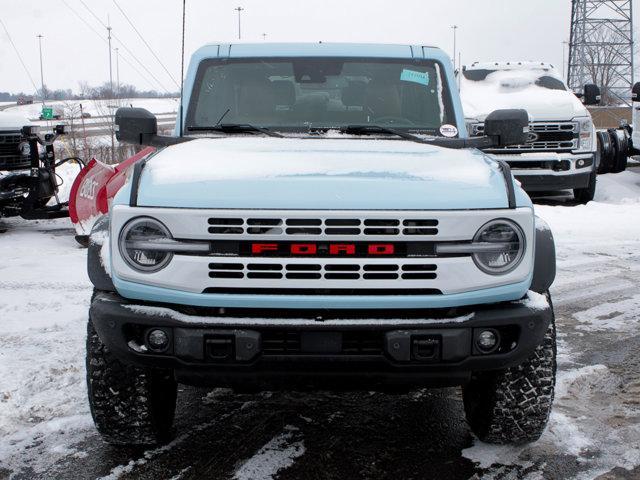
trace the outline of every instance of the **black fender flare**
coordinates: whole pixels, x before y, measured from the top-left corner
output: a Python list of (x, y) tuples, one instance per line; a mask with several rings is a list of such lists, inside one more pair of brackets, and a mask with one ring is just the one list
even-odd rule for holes
[(103, 245), (108, 249), (110, 220), (107, 214), (97, 220), (94, 225), (89, 236), (88, 250), (87, 255), (87, 269), (89, 278), (96, 289), (103, 291), (112, 292), (116, 291), (109, 273), (108, 274), (109, 265), (105, 266), (102, 254)]
[(538, 293), (545, 293), (550, 287), (555, 279), (556, 273), (556, 257), (555, 244), (552, 232), (547, 223), (539, 217), (535, 216), (535, 252), (533, 277), (530, 289)]

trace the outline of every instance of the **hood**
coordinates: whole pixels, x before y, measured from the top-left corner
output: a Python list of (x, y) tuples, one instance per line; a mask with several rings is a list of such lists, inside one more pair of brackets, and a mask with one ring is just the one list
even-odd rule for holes
[[(517, 72), (503, 78), (504, 82), (509, 86), (505, 87), (503, 82), (489, 81), (472, 81), (462, 78), (460, 92), (463, 105), (463, 110), (466, 118), (482, 121), (494, 110), (503, 109), (526, 109), (531, 121), (568, 121), (576, 117), (589, 115), (586, 108), (573, 92), (566, 90), (554, 90), (525, 82), (526, 78), (519, 77)], [(498, 72), (505, 75), (510, 72)]]
[(457, 209), (506, 208), (508, 204), (505, 182), (497, 164), (486, 155), (476, 150), (452, 150), (405, 141), (379, 140), (368, 138), (298, 138), (284, 139), (254, 136), (203, 138), (162, 149), (147, 162), (140, 179), (137, 205), (155, 207), (271, 209)]
[(0, 111), (0, 131), (3, 130), (5, 131), (10, 130), (20, 130), (24, 126), (33, 124), (25, 117), (21, 115), (17, 114), (4, 112)]

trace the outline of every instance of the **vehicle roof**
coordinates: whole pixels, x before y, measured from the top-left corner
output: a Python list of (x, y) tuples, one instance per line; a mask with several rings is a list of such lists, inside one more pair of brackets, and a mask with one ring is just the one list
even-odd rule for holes
[(520, 70), (543, 69), (555, 69), (554, 65), (547, 62), (525, 61), (505, 61), (501, 62), (475, 62), (470, 65), (465, 66), (464, 69), (469, 70)]
[(212, 58), (275, 57), (298, 56), (302, 57), (317, 56), (352, 57), (423, 58), (438, 60), (448, 60), (448, 56), (440, 49), (435, 47), (417, 45), (358, 43), (279, 43), (263, 42), (261, 43), (236, 43), (232, 44), (222, 43), (207, 44), (196, 51), (193, 56), (197, 58)]

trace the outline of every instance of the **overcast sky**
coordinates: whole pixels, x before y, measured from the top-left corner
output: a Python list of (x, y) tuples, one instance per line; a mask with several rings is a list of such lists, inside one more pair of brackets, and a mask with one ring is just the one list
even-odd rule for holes
[[(268, 41), (326, 41), (407, 43), (438, 46), (451, 53), (453, 49), (452, 25), (458, 25), (458, 47), (462, 54), (463, 64), (478, 60), (539, 60), (553, 63), (562, 71), (562, 42), (569, 38), (571, 4), (570, 0), (302, 0), (187, 0), (187, 20), (186, 49), (187, 57), (203, 43), (237, 41), (237, 6), (242, 6), (242, 41), (262, 42), (264, 32)], [(70, 88), (77, 92), (81, 80), (95, 86), (109, 79), (106, 30), (100, 23), (109, 21), (118, 40), (113, 40), (113, 47), (120, 47), (120, 80), (142, 89), (178, 90), (170, 77), (154, 58), (118, 9), (115, 2), (123, 9), (175, 79), (179, 82), (182, 0), (0, 0), (4, 22), (37, 86), (40, 82), (37, 35), (42, 33), (45, 83), (49, 88)], [(0, 91), (34, 91), (29, 78), (20, 64), (4, 31), (0, 26)], [(152, 74), (147, 73), (125, 49), (130, 50)], [(137, 73), (127, 62), (137, 67)], [(99, 18), (93, 17), (88, 8)]]

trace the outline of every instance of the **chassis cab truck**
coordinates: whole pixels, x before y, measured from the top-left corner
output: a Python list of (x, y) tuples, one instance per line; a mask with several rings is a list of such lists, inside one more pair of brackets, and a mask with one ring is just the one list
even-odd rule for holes
[(585, 203), (592, 200), (595, 193), (598, 162), (596, 132), (591, 116), (585, 105), (597, 104), (599, 92), (595, 85), (587, 85), (581, 101), (566, 85), (555, 68), (550, 64), (538, 62), (498, 62), (476, 63), (462, 68), (460, 83), (460, 91), (469, 132), (471, 136), (483, 135), (484, 118), (496, 108), (525, 108), (530, 116), (530, 131), (524, 144), (485, 150), (510, 165), (516, 178), (527, 192), (563, 190), (572, 189), (577, 202)]
[(631, 144), (632, 142), (631, 154), (636, 155), (640, 154), (640, 82), (634, 84), (632, 92), (632, 123), (633, 121)]
[(96, 428), (112, 444), (155, 444), (170, 437), (178, 383), (230, 387), (238, 390), (340, 388), (388, 389), (461, 385), (468, 422), (478, 438), (495, 443), (520, 443), (536, 440), (544, 429), (552, 404), (556, 369), (554, 317), (548, 290), (555, 276), (554, 242), (547, 225), (535, 216), (531, 201), (513, 178), (509, 167), (479, 150), (523, 143), (529, 121), (523, 110), (498, 111), (486, 117), (483, 136), (468, 138), (452, 67), (446, 54), (437, 48), (403, 45), (319, 44), (219, 44), (202, 47), (190, 60), (175, 137), (158, 137), (156, 117), (142, 109), (121, 109), (115, 114), (119, 140), (155, 147), (154, 151), (135, 163), (104, 215), (93, 226), (88, 253), (88, 271), (95, 288), (89, 313), (87, 348), (88, 396)]

